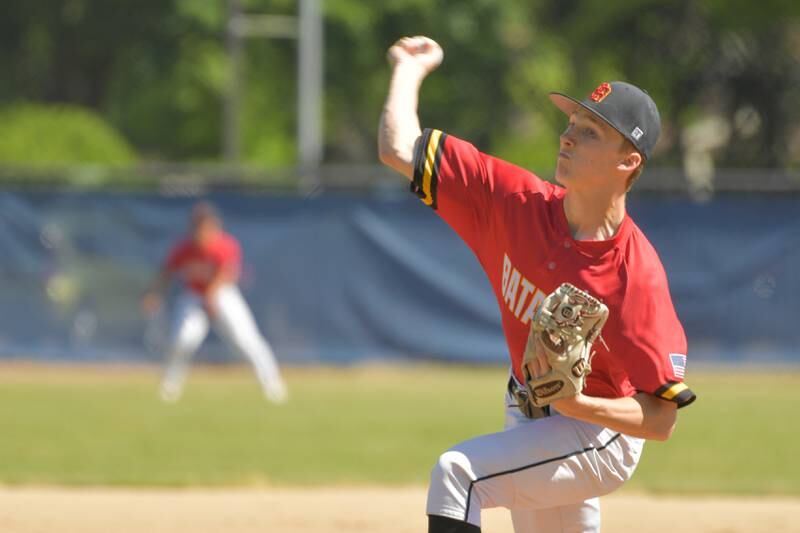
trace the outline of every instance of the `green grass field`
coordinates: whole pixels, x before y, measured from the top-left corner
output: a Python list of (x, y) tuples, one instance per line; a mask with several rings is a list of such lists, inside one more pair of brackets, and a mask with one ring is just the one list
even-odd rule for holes
[[(391, 368), (373, 367), (346, 369), (291, 369), (288, 376), (292, 397), (288, 406), (274, 407), (263, 400), (254, 379), (246, 370), (197, 372), (191, 376), (184, 399), (176, 405), (164, 405), (156, 397), (156, 373), (139, 370), (130, 372), (43, 368), (0, 370), (0, 484), (31, 484), (156, 486), (231, 485), (425, 484), (435, 457), (450, 445), (474, 435), (498, 430), (502, 425), (502, 395), (505, 369), (420, 366)], [(640, 490), (680, 493), (800, 494), (800, 461), (796, 460), (795, 442), (800, 438), (799, 408), (800, 372), (766, 373), (727, 372), (721, 375), (693, 371), (688, 382), (700, 397), (695, 404), (681, 412), (677, 431), (668, 443), (647, 443), (642, 464), (628, 487)]]

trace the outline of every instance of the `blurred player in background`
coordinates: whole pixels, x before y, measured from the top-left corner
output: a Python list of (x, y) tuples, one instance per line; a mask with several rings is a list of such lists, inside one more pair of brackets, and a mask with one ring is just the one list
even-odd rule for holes
[(287, 401), (288, 393), (271, 347), (259, 331), (255, 321), (237, 285), (241, 266), (241, 249), (237, 239), (223, 231), (221, 216), (210, 203), (200, 202), (195, 205), (191, 213), (189, 234), (173, 247), (159, 273), (142, 299), (142, 308), (146, 316), (152, 316), (161, 308), (163, 295), (174, 276), (184, 284), (175, 306), (170, 338), (166, 356), (166, 365), (160, 391), (163, 401), (176, 402), (182, 393), (190, 359), (208, 334), (210, 323), (225, 342), (238, 353), (250, 360), (266, 397), (275, 404)]

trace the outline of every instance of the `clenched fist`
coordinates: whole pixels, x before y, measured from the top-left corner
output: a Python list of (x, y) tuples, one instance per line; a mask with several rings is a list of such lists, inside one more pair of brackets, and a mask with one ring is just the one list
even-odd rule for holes
[(396, 66), (400, 64), (407, 64), (419, 67), (422, 75), (425, 76), (437, 68), (441, 63), (443, 59), (443, 52), (441, 47), (432, 39), (422, 36), (417, 36), (413, 37), (405, 37), (400, 39), (388, 50), (387, 57), (389, 62), (392, 66)]

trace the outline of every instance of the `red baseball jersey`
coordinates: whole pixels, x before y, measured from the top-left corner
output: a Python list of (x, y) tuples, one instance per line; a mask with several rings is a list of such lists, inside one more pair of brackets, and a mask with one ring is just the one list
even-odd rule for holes
[(238, 276), (241, 264), (241, 249), (237, 240), (233, 236), (221, 231), (216, 238), (202, 247), (198, 246), (191, 238), (186, 238), (177, 243), (170, 252), (164, 266), (166, 270), (179, 275), (189, 289), (200, 295), (204, 294), (215, 274), (221, 269), (225, 269), (234, 277)]
[(425, 129), (415, 152), (412, 190), (450, 225), (474, 252), (488, 276), (501, 311), (502, 323), (515, 376), (523, 383), (521, 364), (534, 311), (547, 295), (566, 281), (599, 298), (608, 306), (610, 314), (601, 334), (607, 348), (600, 342), (593, 343), (595, 354), (584, 392), (590, 396), (613, 398), (630, 396), (640, 391), (676, 402), (680, 408), (694, 401), (695, 395), (683, 382), (687, 349), (686, 338), (673, 306), (664, 269), (654, 248), (627, 214), (615, 236), (605, 241), (578, 241), (572, 237), (563, 208), (564, 189), (542, 180), (526, 170), (480, 152), (471, 144), (437, 130)]

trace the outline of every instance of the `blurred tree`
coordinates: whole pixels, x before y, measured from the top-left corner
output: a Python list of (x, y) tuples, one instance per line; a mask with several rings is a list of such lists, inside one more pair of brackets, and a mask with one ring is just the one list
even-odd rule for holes
[(424, 33), (438, 40), (445, 48), (445, 61), (439, 71), (426, 81), (419, 110), (424, 124), (437, 126), (473, 141), (483, 149), (548, 174), (555, 161), (557, 138), (566, 121), (547, 99), (547, 92), (557, 90), (580, 96), (589, 93), (601, 80), (626, 79), (651, 91), (662, 111), (665, 131), (658, 149), (660, 165), (682, 165), (694, 136), (685, 134), (695, 124), (713, 124), (717, 127), (700, 129), (719, 166), (786, 168), (800, 166), (800, 114), (795, 103), (800, 80), (800, 3), (784, 0), (767, 0), (758, 4), (737, 0), (622, 0), (617, 2), (524, 0), (458, 2), (454, 1), (390, 0), (378, 6), (353, 0), (326, 2), (328, 161), (374, 161), (374, 132), (388, 81), (385, 50), (398, 36)]
[(99, 116), (89, 110), (72, 105), (54, 105), (26, 104), (0, 109), (0, 122), (3, 126), (3, 134), (0, 138), (0, 164), (43, 168), (62, 167), (79, 164), (114, 166), (129, 165), (135, 161), (135, 153), (131, 146)]
[(653, 94), (660, 107), (666, 130), (660, 146), (661, 162), (678, 163), (692, 138), (681, 134), (692, 124), (707, 117), (716, 117), (718, 126), (705, 134), (716, 137), (709, 143), (717, 147), (716, 159), (719, 166), (779, 168), (797, 164), (797, 154), (791, 154), (785, 141), (800, 122), (798, 107), (794, 105), (800, 74), (800, 3), (784, 0), (764, 0), (760, 2), (708, 0), (628, 0), (614, 3), (583, 0), (569, 0), (552, 4), (539, 23), (544, 27), (561, 28), (568, 43), (571, 63), (578, 74), (577, 85), (587, 90), (599, 79), (619, 76), (645, 87)]
[[(185, 0), (147, 0), (149, 14), (147, 27), (127, 46), (117, 50), (114, 75), (108, 88), (103, 106), (114, 123), (138, 146), (145, 156), (155, 159), (214, 159), (219, 155), (221, 118), (220, 95), (225, 77), (225, 61), (221, 29), (224, 11), (220, 2)], [(114, 24), (124, 25), (125, 21), (112, 19)], [(130, 0), (131, 5), (140, 5), (136, 0)], [(102, 4), (102, 0), (90, 0)], [(115, 46), (113, 39), (108, 45)]]
[[(175, 99), (174, 88), (164, 87), (163, 81), (172, 78), (180, 55), (181, 36), (203, 36), (203, 27), (187, 17), (180, 17), (173, 0), (120, 0), (113, 2), (98, 0), (34, 0), (5, 2), (0, 20), (0, 65), (7, 74), (0, 82), (0, 99), (6, 102), (18, 100), (72, 103), (94, 108), (109, 116), (112, 121), (132, 142), (145, 151), (159, 146), (164, 137), (177, 138), (171, 125), (185, 123), (173, 103)], [(178, 149), (173, 152), (168, 143), (163, 154), (172, 157), (191, 154), (192, 138), (171, 145)]]
[[(800, 168), (800, 113), (796, 104), (800, 85), (800, 4), (794, 0), (616, 0), (610, 3), (587, 0), (439, 0), (387, 0), (375, 3), (356, 0), (329, 0), (324, 3), (326, 19), (326, 160), (332, 162), (374, 162), (377, 121), (388, 81), (385, 49), (401, 35), (428, 34), (445, 48), (445, 63), (425, 84), (420, 110), (424, 124), (444, 128), (486, 150), (547, 174), (554, 165), (558, 134), (566, 121), (546, 98), (550, 90), (586, 95), (601, 81), (624, 78), (649, 90), (659, 104), (665, 124), (658, 165), (681, 165), (689, 154), (705, 150), (718, 166)], [(217, 160), (220, 155), (221, 95), (227, 73), (223, 37), (227, 2), (221, 0), (14, 0), (5, 3), (0, 25), (0, 104), (27, 101), (76, 103), (98, 109), (146, 158), (176, 160)], [(296, 153), (296, 42), (254, 39), (245, 44), (243, 140), (245, 161), (269, 167), (292, 166)], [(297, 14), (297, 0), (242, 0), (250, 13)]]

